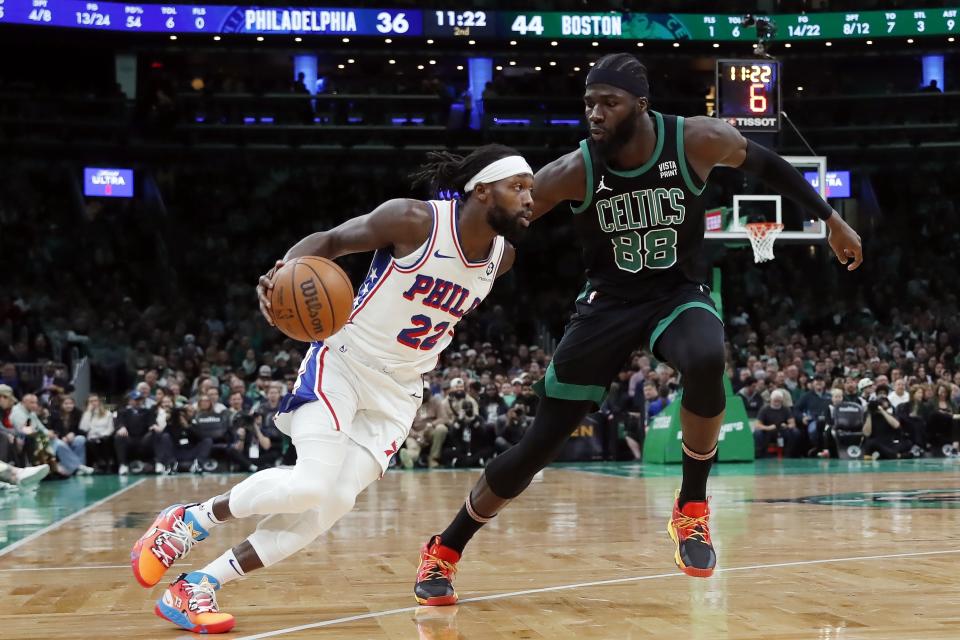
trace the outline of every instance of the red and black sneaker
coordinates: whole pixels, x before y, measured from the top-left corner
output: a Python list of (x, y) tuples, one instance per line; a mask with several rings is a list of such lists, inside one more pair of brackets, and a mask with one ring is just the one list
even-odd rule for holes
[(708, 577), (713, 574), (716, 563), (716, 554), (711, 541), (709, 526), (709, 507), (707, 501), (689, 501), (680, 510), (678, 497), (675, 501), (672, 517), (667, 524), (667, 530), (676, 545), (675, 558), (676, 565), (686, 574), (695, 577)]
[(421, 550), (420, 555), (421, 561), (419, 567), (414, 591), (417, 602), (422, 605), (433, 606), (453, 605), (457, 602), (458, 597), (453, 586), (453, 578), (457, 570), (456, 564), (460, 558), (460, 553), (443, 545), (439, 536), (434, 536)]

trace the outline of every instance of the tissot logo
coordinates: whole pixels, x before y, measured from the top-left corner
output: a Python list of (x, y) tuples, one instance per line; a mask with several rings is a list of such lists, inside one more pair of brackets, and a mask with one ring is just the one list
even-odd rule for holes
[(745, 117), (737, 117), (732, 119), (737, 126), (744, 127), (769, 127), (776, 126), (777, 122), (777, 118), (767, 118)]

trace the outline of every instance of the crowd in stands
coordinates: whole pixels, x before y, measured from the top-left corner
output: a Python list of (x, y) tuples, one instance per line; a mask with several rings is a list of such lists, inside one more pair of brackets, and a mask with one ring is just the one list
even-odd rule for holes
[[(308, 164), (240, 156), (155, 164), (137, 169), (139, 196), (131, 200), (82, 199), (76, 164), (23, 158), (5, 162), (0, 184), (0, 253), (10, 265), (0, 295), (0, 460), (0, 480), (41, 473), (29, 469), (45, 466), (58, 478), (81, 473), (225, 469), (245, 471), (291, 462), (296, 453), (271, 420), (281, 396), (292, 387), (305, 345), (287, 340), (259, 317), (253, 290), (258, 275), (300, 237), (361, 213), (389, 198), (411, 194), (402, 167), (416, 162), (409, 153), (401, 160)], [(824, 248), (776, 246), (777, 261), (756, 267), (748, 250), (711, 256), (724, 272), (723, 290), (731, 382), (756, 423), (757, 455), (844, 455), (847, 442), (835, 434), (848, 431), (866, 454), (883, 456), (955, 455), (960, 439), (960, 319), (955, 284), (960, 278), (954, 251), (959, 242), (957, 160), (906, 154), (867, 158), (852, 170), (873, 186), (854, 190), (859, 199), (849, 218), (865, 240), (866, 263), (852, 274), (835, 264)], [(487, 301), (458, 327), (454, 344), (426, 380), (430, 391), (396, 463), (406, 467), (479, 466), (517, 442), (535, 414), (537, 399), (530, 386), (543, 375), (583, 279), (576, 240), (564, 213), (556, 212), (552, 224), (538, 223), (519, 250), (516, 267), (499, 281)], [(598, 457), (639, 460), (649, 421), (678, 397), (683, 381), (667, 366), (640, 352), (628, 355), (602, 407), (590, 417), (604, 441)], [(79, 398), (70, 387), (77, 356), (89, 359), (94, 394)], [(356, 282), (364, 275), (369, 255), (339, 260)], [(490, 86), (491, 98), (517, 90), (506, 77)]]

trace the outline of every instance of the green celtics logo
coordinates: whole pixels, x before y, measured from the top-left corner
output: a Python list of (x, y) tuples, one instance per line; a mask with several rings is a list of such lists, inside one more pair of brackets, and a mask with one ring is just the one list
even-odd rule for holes
[(624, 37), (632, 38), (640, 40), (658, 39), (667, 40), (687, 40), (691, 38), (691, 34), (689, 30), (679, 17), (672, 14), (637, 13), (625, 14)]
[(797, 498), (757, 500), (755, 502), (813, 504), (829, 506), (850, 507), (926, 508), (960, 508), (960, 489), (923, 489), (919, 490), (865, 492), (844, 493), (808, 496)]

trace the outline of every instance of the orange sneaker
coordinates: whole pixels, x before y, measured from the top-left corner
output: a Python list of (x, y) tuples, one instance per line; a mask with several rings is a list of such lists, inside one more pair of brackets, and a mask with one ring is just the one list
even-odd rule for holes
[(421, 549), (420, 556), (421, 560), (415, 585), (415, 598), (420, 605), (437, 606), (452, 605), (457, 602), (458, 597), (453, 586), (453, 579), (457, 570), (456, 565), (460, 558), (460, 554), (454, 550), (442, 545), (440, 536), (435, 536)]
[(182, 574), (165, 591), (155, 605), (154, 614), (185, 630), (202, 634), (225, 633), (231, 630), (236, 625), (234, 616), (220, 612), (216, 599), (215, 590), (220, 586), (211, 576), (198, 572)]
[(695, 577), (708, 577), (713, 574), (716, 563), (716, 554), (712, 544), (709, 529), (709, 507), (707, 501), (688, 501), (681, 510), (678, 506), (678, 497), (675, 501), (672, 517), (668, 522), (667, 530), (676, 545), (675, 558), (676, 565), (686, 574)]
[(175, 562), (188, 554), (195, 542), (204, 540), (209, 534), (194, 518), (186, 513), (187, 505), (174, 505), (160, 512), (151, 526), (134, 545), (130, 555), (133, 572), (138, 583), (147, 588), (155, 586), (163, 577), (165, 573)]

